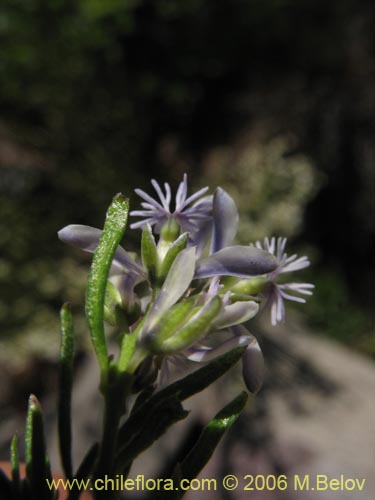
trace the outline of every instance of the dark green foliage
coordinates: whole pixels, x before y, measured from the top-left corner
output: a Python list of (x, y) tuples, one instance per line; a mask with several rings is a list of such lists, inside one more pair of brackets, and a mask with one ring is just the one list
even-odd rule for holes
[(72, 478), (73, 472), (71, 454), (72, 435), (71, 424), (71, 397), (73, 382), (73, 370), (74, 342), (73, 321), (70, 309), (68, 304), (64, 304), (61, 310), (60, 316), (61, 320), (61, 338), (60, 361), (59, 391), (58, 394), (58, 430), (60, 451), (63, 468), (67, 478)]
[(49, 461), (47, 455), (44, 437), (43, 419), (39, 402), (35, 396), (31, 395), (29, 399), (29, 404), (25, 432), (25, 451), (26, 473), (26, 484), (27, 500), (50, 500), (55, 498), (55, 494), (48, 486), (46, 481), (52, 479)]

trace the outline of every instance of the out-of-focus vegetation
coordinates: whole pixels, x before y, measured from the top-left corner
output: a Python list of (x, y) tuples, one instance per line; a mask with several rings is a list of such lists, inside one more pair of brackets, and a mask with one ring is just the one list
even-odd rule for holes
[(321, 186), (322, 180), (309, 159), (301, 154), (289, 154), (293, 149), (293, 137), (278, 136), (264, 144), (259, 140), (252, 144), (251, 143), (236, 147), (215, 148), (204, 163), (205, 171), (205, 179), (208, 185), (218, 184), (230, 192), (236, 202), (241, 216), (238, 237), (239, 242), (246, 244), (259, 240), (263, 241), (266, 235), (282, 235), (288, 237), (296, 235), (301, 230), (303, 222), (303, 211), (306, 205), (313, 197)]
[(368, 311), (364, 310), (354, 301), (350, 290), (342, 275), (334, 269), (321, 269), (314, 272), (313, 274), (310, 270), (309, 278), (314, 280), (317, 292), (309, 303), (309, 310), (305, 317), (312, 328), (316, 331), (321, 332), (337, 340), (345, 343), (356, 350), (363, 352), (371, 356), (375, 359), (374, 318), (372, 314)]
[[(202, 174), (214, 185), (221, 182), (237, 197), (242, 209), (249, 214), (249, 225), (242, 228), (243, 240), (254, 240), (266, 232), (279, 231), (302, 239), (318, 249), (314, 268), (335, 269), (321, 276), (331, 300), (316, 302), (315, 325), (337, 337), (348, 340), (329, 319), (342, 300), (341, 289), (346, 288), (351, 317), (367, 317), (363, 304), (369, 306), (373, 279), (371, 243), (373, 237), (371, 183), (372, 176), (370, 130), (372, 85), (370, 45), (371, 3), (348, 0), (328, 3), (322, 0), (192, 0), (183, 3), (177, 0), (2, 0), (0, 10), (0, 321), (3, 358), (22, 359), (21, 353), (57, 352), (57, 310), (64, 299), (82, 304), (87, 258), (62, 246), (56, 238), (56, 230), (71, 222), (101, 226), (109, 200), (119, 190), (130, 196), (133, 187), (148, 184), (150, 176), (177, 182), (187, 170), (198, 186)], [(242, 149), (241, 155), (231, 159), (231, 148), (245, 130), (255, 131), (259, 125), (265, 133), (260, 141)], [(348, 322), (355, 330), (367, 328)]]

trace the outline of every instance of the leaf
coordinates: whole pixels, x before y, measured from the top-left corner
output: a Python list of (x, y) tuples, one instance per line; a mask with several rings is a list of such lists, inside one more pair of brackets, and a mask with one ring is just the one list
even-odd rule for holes
[(182, 401), (203, 390), (230, 369), (241, 357), (246, 347), (239, 347), (228, 352), (201, 368), (190, 374), (182, 379), (175, 382), (164, 389), (158, 392), (143, 403), (139, 405), (138, 409), (132, 413), (125, 423), (119, 429), (117, 440), (118, 444), (117, 449), (120, 450), (129, 443), (135, 433), (144, 431), (157, 420), (156, 413), (162, 411), (163, 405), (167, 405), (171, 399), (178, 398), (178, 401)]
[(65, 303), (60, 311), (61, 327), (61, 341), (60, 354), (59, 377), (58, 406), (58, 432), (60, 452), (63, 469), (66, 477), (71, 479), (72, 475), (71, 442), (72, 440), (71, 419), (71, 399), (73, 380), (74, 333), (73, 332), (73, 322), (69, 304)]
[(47, 480), (52, 480), (51, 472), (46, 450), (43, 425), (43, 420), (40, 405), (36, 397), (32, 394), (29, 399), (29, 404), (26, 422), (25, 439), (26, 481), (30, 491), (32, 492), (32, 498), (36, 498), (39, 500), (49, 500), (55, 498), (55, 492), (50, 489), (47, 484)]
[(184, 378), (173, 383), (155, 395), (155, 397), (162, 399), (174, 394), (179, 394), (180, 401), (182, 401), (201, 391), (210, 385), (225, 373), (233, 366), (234, 366), (241, 357), (246, 348), (247, 347), (238, 347), (214, 360), (208, 364), (190, 374)]
[(107, 375), (109, 361), (104, 329), (104, 306), (106, 287), (111, 264), (117, 248), (124, 234), (127, 221), (129, 206), (128, 200), (118, 193), (114, 199), (108, 210), (104, 228), (97, 247), (95, 251), (89, 276), (86, 294), (86, 315), (91, 336), (102, 374), (102, 377)]
[[(179, 476), (185, 479), (191, 480), (196, 477), (203, 468), (208, 462), (224, 434), (233, 424), (239, 416), (243, 409), (247, 401), (247, 393), (243, 392), (222, 409), (208, 425), (203, 430), (195, 445), (175, 470), (172, 477)], [(179, 498), (182, 498), (186, 491), (181, 490)]]
[(20, 480), (19, 458), (18, 451), (18, 438), (15, 434), (11, 443), (11, 460), (12, 482), (12, 487), (13, 493), (15, 497), (20, 496), (21, 491), (20, 488), (21, 485)]
[[(143, 421), (138, 421), (138, 424), (124, 446), (120, 448), (116, 457), (116, 464), (115, 469), (121, 472), (129, 467), (134, 459), (142, 452), (147, 449), (168, 430), (171, 425), (185, 418), (188, 414), (179, 401), (177, 395), (165, 401), (159, 401), (153, 408), (153, 412), (144, 416)], [(132, 415), (135, 415), (139, 412), (136, 412)]]

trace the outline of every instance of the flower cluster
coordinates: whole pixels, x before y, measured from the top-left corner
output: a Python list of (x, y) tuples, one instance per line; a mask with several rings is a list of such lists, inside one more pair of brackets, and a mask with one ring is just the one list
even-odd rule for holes
[[(168, 372), (168, 365), (182, 360), (201, 363), (206, 362), (238, 346), (247, 346), (243, 358), (243, 376), (249, 391), (256, 392), (261, 385), (263, 366), (261, 351), (255, 338), (243, 325), (257, 314), (261, 306), (271, 310), (271, 323), (275, 324), (285, 318), (284, 299), (305, 302), (303, 297), (289, 294), (311, 295), (313, 284), (280, 283), (279, 278), (282, 274), (299, 270), (310, 265), (306, 257), (288, 256), (285, 252), (286, 238), (273, 238), (247, 246), (233, 244), (238, 225), (238, 214), (236, 206), (229, 194), (219, 187), (213, 195), (207, 195), (207, 187), (189, 196), (186, 174), (178, 188), (172, 207), (172, 192), (168, 183), (164, 184), (165, 193), (156, 181), (151, 182), (159, 199), (153, 198), (141, 189), (135, 191), (142, 199), (142, 210), (135, 210), (129, 215), (142, 218), (129, 226), (133, 229), (142, 229), (141, 256), (135, 260), (123, 247), (117, 247), (111, 267), (105, 306), (106, 317), (109, 322), (120, 327), (124, 334), (136, 333), (136, 350), (128, 368), (138, 376), (138, 383), (144, 383), (161, 371), (161, 380)], [(102, 235), (99, 229), (78, 225), (70, 225), (59, 231), (59, 239), (88, 252), (94, 252)]]

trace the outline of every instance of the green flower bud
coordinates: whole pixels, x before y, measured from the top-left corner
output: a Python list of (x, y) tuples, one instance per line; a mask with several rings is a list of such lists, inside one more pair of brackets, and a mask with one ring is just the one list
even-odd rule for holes
[(138, 300), (131, 304), (124, 304), (120, 293), (117, 287), (108, 280), (105, 294), (104, 313), (104, 319), (112, 326), (114, 326), (127, 329), (129, 324), (133, 323), (139, 316), (140, 312), (140, 305)]
[(177, 256), (182, 250), (186, 248), (188, 239), (188, 233), (184, 233), (177, 238), (172, 244), (169, 248), (165, 256), (160, 265), (158, 273), (158, 277), (160, 282), (162, 283), (166, 277), (174, 261)]
[(158, 262), (158, 256), (157, 249), (154, 236), (152, 232), (150, 224), (146, 224), (143, 229), (142, 235), (141, 248), (141, 252), (142, 262), (144, 267), (147, 271), (151, 282), (155, 280), (157, 272)]
[(170, 218), (164, 224), (161, 229), (160, 233), (160, 237), (158, 242), (157, 249), (159, 259), (159, 263), (163, 261), (168, 251), (173, 243), (178, 237), (180, 233), (180, 227), (174, 218)]
[[(197, 311), (196, 305), (197, 297), (191, 297), (177, 304), (170, 309), (163, 319), (160, 329), (157, 328), (146, 336), (145, 342), (148, 348), (153, 352), (159, 352), (160, 345), (166, 340), (176, 333), (175, 332), (183, 326), (191, 316), (193, 314)], [(202, 308), (199, 306), (198, 310)]]
[(262, 277), (258, 278), (242, 279), (235, 284), (235, 285), (230, 288), (233, 293), (243, 294), (254, 295), (261, 293), (265, 291), (268, 283), (269, 283), (269, 279)]
[(176, 218), (170, 217), (164, 225), (162, 226), (160, 234), (161, 238), (162, 239), (167, 242), (171, 243), (175, 241), (178, 237), (180, 233), (180, 226), (175, 219)]
[(177, 353), (182, 351), (202, 338), (208, 331), (212, 325), (213, 320), (216, 318), (220, 311), (222, 306), (221, 299), (217, 296), (208, 301), (204, 306), (199, 308), (197, 312), (172, 336), (163, 342), (160, 343), (159, 352), (164, 354)]

